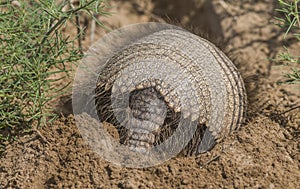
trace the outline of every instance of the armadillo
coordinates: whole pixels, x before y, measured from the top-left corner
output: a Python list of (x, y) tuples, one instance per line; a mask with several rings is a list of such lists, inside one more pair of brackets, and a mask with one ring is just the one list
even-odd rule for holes
[[(160, 27), (154, 27), (150, 25), (136, 31), (127, 39), (120, 38), (118, 43), (108, 45), (110, 49), (106, 50), (102, 58), (101, 72), (98, 77), (97, 82), (95, 100), (97, 113), (101, 121), (111, 122), (118, 129), (121, 143), (127, 146), (133, 151), (145, 153), (151, 147), (162, 144), (169, 137), (173, 135), (176, 129), (181, 128), (183, 138), (189, 138), (188, 143), (184, 145), (188, 154), (197, 154), (205, 152), (213, 148), (216, 143), (241, 126), (245, 118), (247, 102), (246, 93), (242, 77), (233, 63), (222, 51), (209, 41), (180, 28), (172, 26)], [(173, 143), (181, 143), (180, 139), (174, 139)], [(195, 126), (193, 132), (189, 132), (191, 125)], [(124, 36), (126, 30), (119, 35)]]

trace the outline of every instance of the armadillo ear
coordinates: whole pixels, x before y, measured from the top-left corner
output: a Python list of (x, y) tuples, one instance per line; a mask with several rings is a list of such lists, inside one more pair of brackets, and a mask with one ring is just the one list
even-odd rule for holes
[(200, 144), (198, 147), (196, 154), (197, 155), (201, 153), (204, 153), (208, 151), (213, 148), (216, 143), (215, 138), (212, 134), (210, 130), (209, 132), (209, 128), (206, 129)]

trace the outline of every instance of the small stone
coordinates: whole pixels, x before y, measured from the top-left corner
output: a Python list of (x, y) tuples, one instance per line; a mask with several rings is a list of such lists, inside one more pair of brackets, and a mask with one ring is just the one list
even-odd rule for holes
[(124, 180), (117, 185), (121, 188), (128, 189), (138, 189), (138, 187), (133, 179), (126, 179), (128, 180)]
[(183, 179), (181, 182), (181, 184), (186, 185), (189, 183), (187, 179)]

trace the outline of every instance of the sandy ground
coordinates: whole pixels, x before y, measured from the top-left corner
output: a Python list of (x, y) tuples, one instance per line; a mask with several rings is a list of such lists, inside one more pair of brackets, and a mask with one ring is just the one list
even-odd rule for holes
[[(69, 103), (63, 104), (58, 108), (64, 115), (52, 124), (27, 134), (20, 136), (18, 140), (8, 144), (5, 152), (1, 155), (0, 174), (0, 188), (138, 188), (282, 188), (300, 188), (300, 108), (289, 111), (292, 107), (300, 106), (300, 86), (277, 85), (277, 81), (283, 81), (282, 72), (288, 69), (282, 67), (274, 66), (274, 62), (270, 61), (282, 48), (282, 31), (272, 23), (276, 6), (276, 0), (265, 0), (261, 1), (249, 0), (242, 1), (234, 0), (223, 1), (219, 0), (213, 0), (203, 4), (201, 0), (190, 0), (186, 1), (172, 0), (163, 1), (159, 0), (124, 0), (122, 1), (112, 1), (112, 7), (111, 11), (116, 12), (110, 17), (98, 18), (113, 29), (133, 23), (153, 21), (165, 21), (182, 25), (198, 34), (203, 33), (208, 33), (212, 41), (220, 44), (233, 60), (244, 78), (249, 98), (249, 108), (245, 125), (238, 131), (234, 133), (218, 144), (210, 152), (198, 156), (186, 157), (176, 157), (158, 166), (148, 168), (134, 169), (116, 166), (108, 162), (92, 151), (82, 138), (75, 124), (73, 114), (67, 115), (70, 111)], [(89, 39), (90, 26), (87, 31), (87, 36), (83, 43), (85, 51), (91, 43)], [(97, 27), (95, 38), (99, 38), (106, 32), (102, 29)], [(299, 49), (299, 45), (292, 41), (287, 45), (294, 49)]]

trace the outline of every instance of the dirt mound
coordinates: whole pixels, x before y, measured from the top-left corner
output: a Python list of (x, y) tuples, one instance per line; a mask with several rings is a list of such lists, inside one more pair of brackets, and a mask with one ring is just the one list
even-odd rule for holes
[(300, 169), (299, 141), (277, 123), (264, 116), (257, 116), (240, 130), (229, 137), (219, 144), (209, 153), (194, 157), (177, 157), (157, 167), (138, 169), (131, 169), (112, 165), (95, 153), (86, 145), (74, 123), (73, 115), (67, 118), (61, 118), (53, 124), (44, 128), (38, 133), (34, 132), (9, 145), (2, 158), (0, 178), (2, 187), (33, 188), (95, 188), (100, 187), (109, 188), (182, 188), (207, 187), (218, 188), (223, 186), (238, 188), (250, 187), (259, 188), (295, 188), (299, 187)]
[[(283, 69), (274, 67), (269, 59), (274, 57), (281, 48), (282, 32), (271, 23), (276, 5), (275, 0), (253, 1), (239, 1), (235, 0), (225, 1), (212, 0), (204, 6), (209, 8), (218, 19), (203, 23), (203, 17), (209, 12), (206, 8), (203, 14), (199, 13), (204, 7), (197, 7), (201, 0), (193, 0), (184, 5), (177, 1), (151, 1), (129, 0), (131, 1), (113, 1), (114, 8), (117, 14), (110, 18), (99, 18), (113, 28), (133, 23), (158, 20), (157, 13), (161, 16), (168, 15), (185, 25), (204, 26), (215, 35), (221, 34), (228, 41), (227, 50), (231, 56), (235, 57), (235, 62), (245, 79), (249, 98), (248, 119), (244, 126), (216, 146), (211, 152), (194, 157), (180, 157), (174, 158), (158, 166), (140, 169), (133, 169), (115, 166), (107, 161), (91, 150), (82, 138), (74, 122), (73, 116), (62, 117), (52, 124), (22, 136), (15, 141), (7, 145), (5, 152), (1, 155), (0, 174), (0, 188), (163, 188), (299, 188), (300, 172), (300, 113), (299, 108), (291, 109), (300, 104), (300, 93), (296, 86), (276, 85)], [(90, 42), (86, 40), (84, 44), (87, 48)], [(98, 38), (104, 33), (96, 32)], [(182, 10), (180, 14), (176, 14), (176, 10)], [(68, 109), (66, 106), (60, 109)]]

